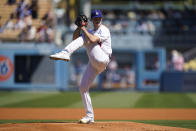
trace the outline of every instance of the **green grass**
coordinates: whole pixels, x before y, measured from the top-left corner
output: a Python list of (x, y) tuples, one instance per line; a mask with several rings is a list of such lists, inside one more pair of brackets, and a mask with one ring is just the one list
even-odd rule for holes
[[(90, 93), (92, 100), (94, 109), (95, 108), (196, 108), (196, 93), (151, 93), (131, 92), (92, 92)], [(11, 107), (9, 108), (16, 107), (28, 107), (35, 108), (40, 107), (55, 108), (79, 108), (83, 107), (81, 97), (79, 92), (27, 92), (23, 91), (13, 92), (7, 92), (3, 91), (5, 92), (0, 92), (0, 107)]]
[[(90, 92), (92, 99), (93, 103), (93, 107), (98, 108), (130, 108), (134, 107), (134, 106), (137, 101), (143, 94), (144, 93), (138, 93), (122, 92), (92, 92), (91, 94)], [(82, 105), (81, 101), (78, 102), (71, 105), (73, 107), (81, 107)]]
[(145, 93), (137, 102), (135, 106), (137, 108), (196, 108), (196, 103), (193, 98), (196, 98), (195, 94), (190, 96), (192, 96), (192, 98), (188, 96), (188, 92), (187, 94), (185, 93)]
[[(133, 92), (90, 92), (94, 108), (196, 108), (196, 93), (155, 93)], [(36, 108), (40, 107), (55, 108), (79, 108), (83, 107), (81, 97), (79, 92), (42, 92), (14, 91), (10, 92), (4, 91), (0, 91), (0, 107), (7, 107), (11, 108), (20, 107), (29, 108), (27, 107)], [(150, 120), (146, 121), (138, 121), (134, 121), (136, 122), (146, 123), (166, 126), (170, 126), (187, 128), (196, 129), (196, 120), (191, 120), (183, 121), (185, 120), (175, 121), (159, 120), (154, 121)], [(42, 123), (52, 122), (56, 123), (61, 122), (76, 122), (78, 121), (50, 120), (0, 120), (0, 124), (5, 123), (28, 123), (37, 122)]]
[(153, 120), (135, 120), (134, 122), (142, 123), (151, 124), (159, 125), (164, 126), (178, 127), (185, 128), (196, 129), (196, 120), (177, 120), (173, 121), (169, 120), (155, 120), (157, 121)]
[(30, 101), (34, 99), (38, 99), (38, 98), (40, 99), (50, 96), (59, 94), (58, 95), (60, 94), (56, 92), (27, 92), (21, 91), (23, 92), (18, 91), (20, 92), (0, 92), (0, 106), (9, 105), (9, 104), (11, 105), (16, 103), (20, 103), (26, 101)]
[(67, 107), (71, 104), (73, 103), (81, 100), (80, 94), (76, 92), (69, 93), (65, 92), (66, 93), (57, 93), (48, 95), (44, 97), (39, 98), (39, 97), (37, 98), (36, 96), (32, 99), (16, 102), (3, 105), (3, 107), (36, 107), (34, 108), (41, 107), (57, 107), (55, 108), (62, 107)]

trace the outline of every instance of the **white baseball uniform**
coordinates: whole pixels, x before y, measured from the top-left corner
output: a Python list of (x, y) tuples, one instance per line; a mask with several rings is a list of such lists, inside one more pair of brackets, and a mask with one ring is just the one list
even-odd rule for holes
[(94, 118), (94, 114), (90, 96), (89, 94), (89, 90), (90, 86), (93, 82), (96, 76), (100, 73), (104, 71), (110, 60), (110, 58), (109, 58), (112, 53), (111, 42), (111, 38), (109, 29), (106, 26), (102, 25), (95, 31), (92, 29), (93, 30), (88, 30), (89, 32), (90, 33), (100, 38), (100, 39), (99, 43), (90, 43), (86, 40), (85, 39), (84, 35), (79, 37), (71, 42), (68, 46), (66, 46), (64, 50), (68, 52), (70, 55), (75, 51), (84, 45), (86, 49), (89, 59), (89, 61), (86, 69), (83, 75), (82, 80), (80, 86), (80, 93), (82, 97), (83, 105), (84, 103), (85, 110), (87, 117), (89, 117)]

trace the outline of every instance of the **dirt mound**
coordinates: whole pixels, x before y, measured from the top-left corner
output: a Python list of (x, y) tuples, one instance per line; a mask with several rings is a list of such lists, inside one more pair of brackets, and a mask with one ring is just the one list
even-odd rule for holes
[(4, 124), (0, 124), (0, 131), (192, 131), (194, 130), (183, 128), (178, 128), (174, 127), (162, 126), (147, 124), (131, 122), (97, 122), (93, 124), (88, 124), (70, 123), (21, 123), (13, 124), (15, 123)]

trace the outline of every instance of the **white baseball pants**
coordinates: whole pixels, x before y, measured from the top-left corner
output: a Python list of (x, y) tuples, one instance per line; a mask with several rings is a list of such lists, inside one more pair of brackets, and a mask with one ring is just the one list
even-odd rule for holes
[(94, 118), (94, 114), (91, 99), (89, 93), (89, 89), (94, 80), (98, 74), (104, 71), (106, 67), (109, 62), (109, 56), (105, 53), (103, 51), (99, 45), (97, 44), (84, 44), (84, 40), (83, 37), (79, 37), (71, 42), (68, 46), (66, 46), (64, 50), (71, 54), (70, 55), (75, 51), (84, 45), (86, 49), (89, 58), (89, 62), (85, 71), (82, 78), (81, 83), (79, 88), (86, 114), (87, 118), (88, 117)]

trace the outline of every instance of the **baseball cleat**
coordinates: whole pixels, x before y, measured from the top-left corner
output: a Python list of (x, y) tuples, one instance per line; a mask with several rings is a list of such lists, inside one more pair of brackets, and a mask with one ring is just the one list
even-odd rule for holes
[(84, 118), (80, 119), (79, 123), (85, 124), (89, 124), (94, 123), (94, 119), (89, 117), (82, 117)]
[(59, 52), (49, 56), (50, 59), (55, 60), (59, 60), (70, 61), (70, 56), (66, 51), (62, 51), (60, 52)]

